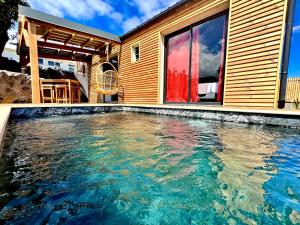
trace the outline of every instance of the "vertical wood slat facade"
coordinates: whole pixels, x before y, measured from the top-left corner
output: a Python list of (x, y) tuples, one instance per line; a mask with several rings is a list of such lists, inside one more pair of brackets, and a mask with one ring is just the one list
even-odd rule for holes
[[(276, 108), (280, 82), (279, 77), (287, 4), (288, 0), (227, 0), (229, 11), (225, 78), (224, 91), (224, 106), (239, 107)], [(124, 103), (135, 104), (159, 104), (162, 97), (162, 75), (161, 69), (164, 59), (161, 55), (160, 42), (160, 34), (172, 24), (181, 23), (186, 24), (180, 28), (196, 22), (195, 20), (188, 24), (189, 16), (197, 11), (208, 17), (214, 15), (206, 13), (209, 8), (215, 8), (217, 12), (224, 0), (191, 0), (170, 13), (123, 39), (122, 44), (120, 58), (120, 73), (122, 80)], [(131, 46), (139, 42), (140, 44), (140, 62), (134, 63), (131, 62)]]
[(289, 78), (287, 81), (286, 98), (285, 97), (286, 102), (287, 102), (291, 103), (296, 101), (300, 101), (300, 78)]
[(276, 108), (277, 104), (279, 88), (279, 81), (280, 65), (287, 5), (287, 0), (255, 0), (251, 1), (237, 0), (231, 0), (230, 10), (227, 55), (227, 60), (225, 78), (225, 91), (224, 106), (248, 107), (271, 108)]

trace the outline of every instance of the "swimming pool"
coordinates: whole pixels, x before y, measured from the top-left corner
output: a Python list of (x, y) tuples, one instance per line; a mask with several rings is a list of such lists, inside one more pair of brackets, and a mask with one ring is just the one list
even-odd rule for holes
[(295, 129), (247, 125), (243, 124), (211, 122), (175, 117), (139, 114), (135, 113), (118, 112), (104, 114), (41, 118), (25, 120), (12, 120), (9, 125), (3, 156), (0, 160), (0, 223), (15, 224), (296, 224), (300, 222), (300, 131)]

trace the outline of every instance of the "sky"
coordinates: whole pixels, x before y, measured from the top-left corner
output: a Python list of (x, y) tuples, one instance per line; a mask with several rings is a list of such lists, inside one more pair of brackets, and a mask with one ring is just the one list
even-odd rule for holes
[(288, 78), (296, 77), (300, 77), (300, 0), (296, 0), (296, 7), (295, 11), (293, 29), (292, 38), (290, 55), (289, 64)]
[(179, 1), (180, 0), (28, 0), (30, 6), (34, 9), (80, 23), (106, 31), (117, 35), (121, 35), (142, 23), (168, 7)]
[[(108, 32), (117, 35), (121, 35), (136, 27), (159, 13), (169, 7), (180, 1), (178, 0), (27, 0), (31, 7), (32, 8), (40, 11), (46, 13), (63, 18)], [(14, 50), (17, 42), (16, 38), (17, 28), (17, 23), (9, 32), (9, 36), (12, 37), (5, 47)], [(8, 57), (4, 52), (3, 56)]]

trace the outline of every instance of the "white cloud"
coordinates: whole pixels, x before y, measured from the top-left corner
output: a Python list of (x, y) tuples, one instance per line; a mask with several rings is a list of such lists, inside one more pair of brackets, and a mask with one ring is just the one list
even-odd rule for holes
[(158, 14), (159, 13), (174, 4), (179, 1), (177, 0), (163, 0), (165, 1), (157, 0), (146, 1), (144, 0), (133, 0), (136, 5), (137, 6), (139, 11), (143, 16), (142, 15), (142, 20), (145, 21)]
[(137, 7), (138, 11), (141, 16), (139, 17), (135, 16), (127, 19), (123, 22), (122, 27), (124, 32), (126, 32), (134, 28), (153, 17), (172, 5), (179, 1), (177, 0), (163, 0), (165, 1), (157, 0), (153, 0), (149, 1), (143, 0), (136, 0), (128, 1), (130, 0), (125, 0), (126, 4)]
[(28, 0), (31, 7), (37, 10), (57, 16), (62, 17), (71, 17), (77, 20), (91, 20), (98, 16), (104, 16), (110, 18), (114, 24), (114, 26), (120, 26), (123, 30), (124, 33), (137, 26), (164, 10), (168, 7), (174, 4), (180, 0), (163, 0), (165, 1), (157, 0), (124, 0), (124, 4), (131, 7), (136, 7), (140, 15), (122, 15), (120, 11), (124, 12), (122, 8), (119, 9), (115, 7), (125, 7), (120, 3), (114, 5), (112, 1), (106, 0), (48, 0)]
[(80, 20), (90, 20), (97, 16), (107, 16), (112, 19), (116, 22), (120, 23), (123, 17), (120, 13), (116, 12), (112, 5), (102, 0), (57, 0), (58, 1), (50, 0), (42, 0), (44, 1), (36, 0), (29, 0), (30, 5), (35, 9), (57, 16), (62, 17), (69, 16), (75, 19)]
[(294, 26), (293, 29), (294, 32), (300, 32), (300, 25), (296, 25), (298, 26)]
[(128, 19), (123, 22), (122, 27), (124, 32), (126, 32), (136, 27), (140, 24), (142, 23), (141, 19), (137, 17), (132, 17)]

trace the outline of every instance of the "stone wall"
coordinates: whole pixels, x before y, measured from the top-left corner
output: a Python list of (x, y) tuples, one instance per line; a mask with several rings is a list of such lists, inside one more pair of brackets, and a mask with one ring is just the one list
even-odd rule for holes
[(46, 116), (51, 116), (79, 114), (107, 113), (114, 112), (129, 112), (153, 114), (159, 115), (176, 116), (190, 118), (194, 118), (213, 121), (226, 122), (240, 123), (258, 125), (262, 125), (286, 127), (295, 128), (300, 129), (300, 114), (296, 113), (270, 113), (270, 111), (262, 112), (233, 111), (223, 110), (191, 109), (170, 108), (161, 106), (157, 107), (114, 105), (107, 104), (103, 106), (67, 107), (40, 107), (16, 108), (12, 109), (11, 116), (10, 118), (30, 118)]
[(1, 70), (0, 71), (0, 103), (31, 103), (31, 83), (30, 76), (28, 75), (24, 75), (20, 73), (12, 72)]

